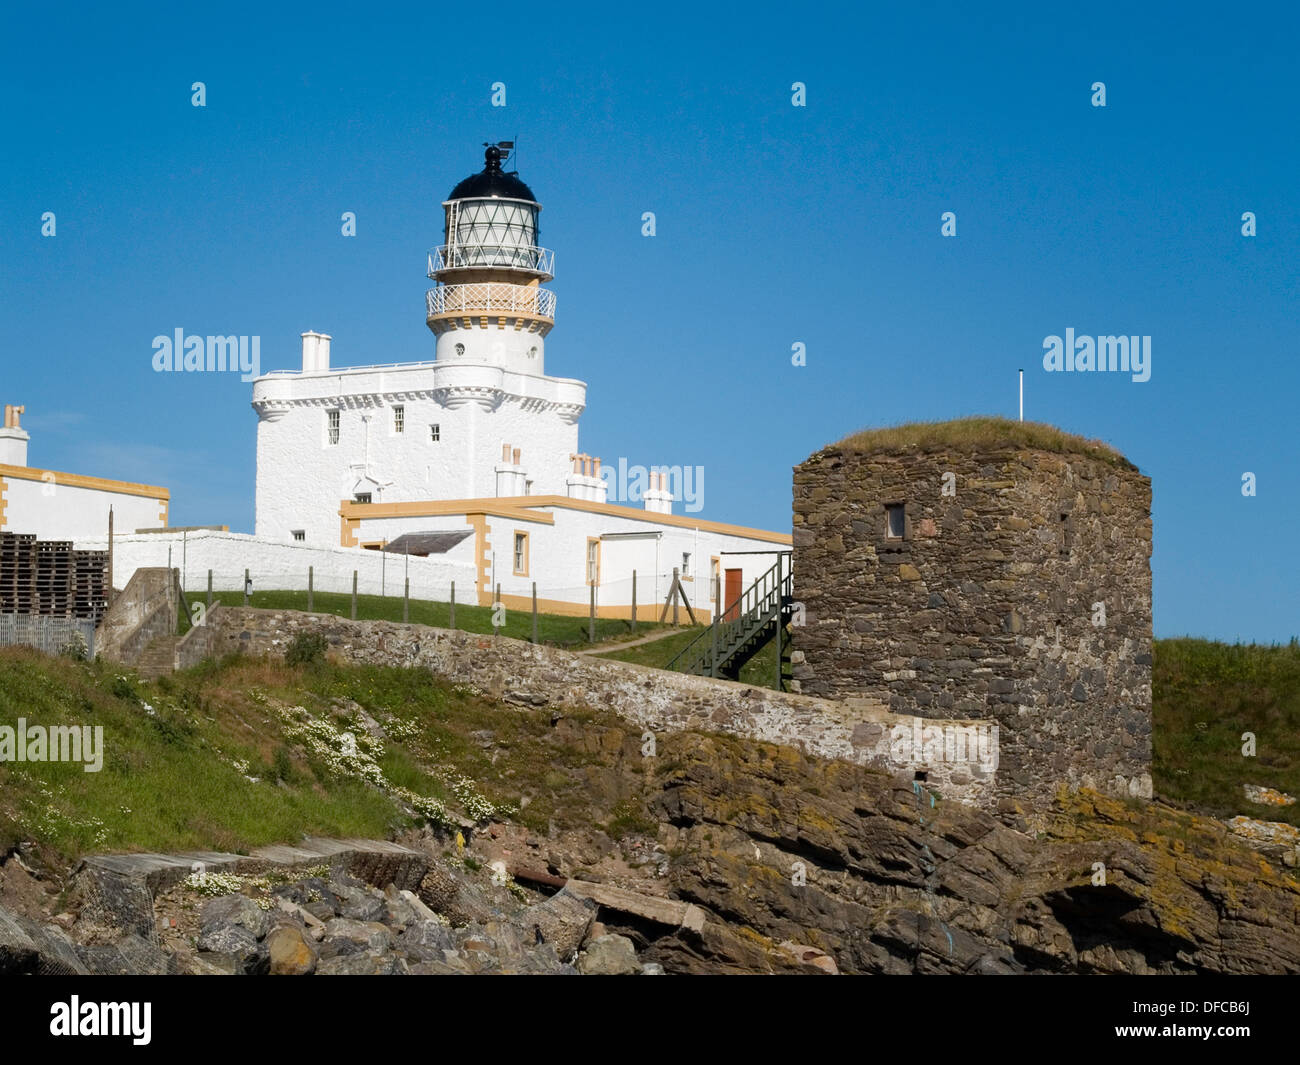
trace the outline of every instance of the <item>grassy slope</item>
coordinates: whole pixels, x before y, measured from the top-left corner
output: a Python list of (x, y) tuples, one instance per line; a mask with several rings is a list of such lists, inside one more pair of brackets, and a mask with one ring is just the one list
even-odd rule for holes
[[(588, 618), (538, 614), (539, 642), (577, 650), (588, 645)], [(357, 620), (377, 620), (402, 621), (402, 597), (358, 595)], [(254, 591), (248, 605), (255, 608), (307, 610), (306, 591)], [(450, 627), (450, 604), (411, 599), (409, 617), (410, 622), (445, 628)], [(456, 629), (487, 634), (492, 633), (492, 609), (458, 603), (456, 607)], [(315, 612), (351, 617), (351, 594), (315, 592), (313, 606)], [(531, 639), (531, 611), (506, 610), (501, 635), (522, 639)], [(632, 637), (629, 622), (613, 619), (596, 619), (596, 643)], [(234, 606), (243, 605), (242, 591), (213, 592), (213, 601)], [(186, 592), (190, 604), (206, 602), (206, 592)], [(638, 626), (641, 635), (659, 626), (641, 621)]]
[[(393, 797), (333, 769), (275, 710), (276, 705), (305, 707), (320, 727), (363, 734), (356, 705), (392, 731), (377, 762), (388, 781), (464, 813), (476, 801), (520, 808), (509, 816), (539, 831), (574, 825), (594, 809), (594, 768), (606, 757), (578, 719), (618, 724), (595, 713), (567, 712), (577, 726), (566, 738), (551, 724), (550, 712), (500, 706), (419, 670), (325, 665), (293, 669), (265, 662), (235, 659), (203, 665), (148, 685), (103, 663), (87, 664), (12, 647), (0, 651), (0, 723), (103, 725), (107, 754), (100, 774), (62, 763), (0, 763), (0, 854), (22, 840), (34, 840), (51, 859), (67, 862), (85, 851), (214, 848), (238, 851), (311, 833), (381, 837), (413, 820)], [(1300, 809), (1253, 807), (1242, 799), (1241, 784), (1262, 784), (1300, 795), (1300, 647), (1235, 647), (1198, 640), (1168, 640), (1155, 643), (1155, 780), (1158, 795), (1223, 817), (1241, 813), (1300, 825)], [(693, 632), (622, 651), (618, 657), (654, 665), (670, 656)], [(1242, 758), (1240, 736), (1248, 730), (1257, 735), (1257, 758)], [(770, 646), (749, 665), (770, 669)]]
[(84, 852), (213, 848), (237, 852), (310, 834), (379, 837), (416, 822), (392, 796), (335, 769), (302, 738), (289, 737), (274, 704), (305, 707), (322, 729), (365, 735), (351, 700), (393, 732), (376, 759), (389, 783), (444, 802), (451, 813), (471, 812), (468, 802), (523, 807), (512, 818), (544, 832), (550, 819), (563, 822), (562, 809), (583, 809), (584, 767), (596, 754), (557, 746), (549, 712), (499, 706), (419, 670), (325, 665), (298, 668), (237, 658), (203, 665), (148, 685), (110, 665), (46, 657), (25, 648), (0, 648), (0, 724), (13, 726), (20, 715), (31, 725), (102, 725), (106, 752), (103, 770), (87, 774), (79, 763), (0, 763), (0, 854), (29, 839), (54, 861), (68, 862)]
[[(1276, 788), (1300, 798), (1300, 646), (1267, 647), (1225, 644), (1196, 639), (1156, 640), (1153, 666), (1154, 780), (1159, 795), (1221, 816), (1239, 814), (1300, 825), (1300, 806), (1266, 807), (1244, 802), (1242, 784), (1255, 784)], [(1242, 756), (1243, 732), (1256, 734), (1256, 757)]]
[[(688, 628), (677, 634), (658, 640), (617, 651), (605, 653), (601, 657), (660, 668), (665, 668), (668, 662), (702, 632), (707, 632), (707, 628)], [(775, 680), (775, 649), (773, 641), (769, 640), (759, 652), (742, 667), (740, 681), (763, 687), (772, 687)]]

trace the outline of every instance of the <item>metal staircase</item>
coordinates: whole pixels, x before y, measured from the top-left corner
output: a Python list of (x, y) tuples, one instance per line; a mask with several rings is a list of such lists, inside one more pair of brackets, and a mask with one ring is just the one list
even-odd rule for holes
[[(784, 554), (779, 554), (775, 564), (761, 576), (720, 614), (715, 614), (713, 622), (668, 663), (667, 669), (703, 676), (737, 679), (744, 664), (775, 635), (778, 640), (778, 660), (782, 657), (781, 645), (792, 609), (792, 580), (789, 563)], [(780, 687), (782, 669), (777, 670), (777, 686)]]

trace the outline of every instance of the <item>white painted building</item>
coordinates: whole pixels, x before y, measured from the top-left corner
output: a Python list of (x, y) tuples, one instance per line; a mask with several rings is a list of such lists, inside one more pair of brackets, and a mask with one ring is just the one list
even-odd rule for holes
[[(545, 342), (555, 322), (555, 295), (542, 285), (553, 278), (554, 254), (539, 245), (539, 203), (516, 174), (502, 171), (503, 146), (487, 148), (484, 170), (459, 183), (445, 202), (445, 243), (430, 253), (426, 321), (436, 339), (433, 360), (410, 363), (333, 367), (330, 335), (304, 332), (301, 369), (271, 372), (254, 380), (252, 404), (257, 413), (256, 539), (319, 548), (399, 549), (413, 544), (473, 566), (476, 602), (492, 603), (498, 584), (506, 606), (525, 606), (535, 586), (542, 610), (585, 613), (594, 585), (601, 615), (622, 616), (630, 606), (635, 570), (638, 604), (662, 603), (675, 568), (681, 573), (689, 600), (707, 618), (717, 582), (726, 599), (775, 563), (775, 553), (789, 548), (790, 536), (671, 514), (673, 497), (661, 475), (633, 506), (607, 502), (610, 470), (579, 450), (578, 421), (586, 402), (586, 383), (545, 373)], [(461, 537), (419, 535), (459, 532)]]
[(167, 524), (169, 489), (28, 466), (29, 433), (20, 424), (23, 406), (5, 405), (3, 426), (0, 430), (0, 531), (35, 535), (39, 540), (74, 541), (107, 535), (111, 507), (116, 531), (161, 528)]

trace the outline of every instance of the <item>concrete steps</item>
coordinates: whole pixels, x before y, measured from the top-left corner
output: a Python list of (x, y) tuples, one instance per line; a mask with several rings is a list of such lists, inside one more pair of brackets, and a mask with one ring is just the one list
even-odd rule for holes
[(159, 676), (174, 671), (176, 645), (179, 638), (175, 636), (158, 636), (149, 642), (135, 664), (137, 671), (142, 678), (155, 679)]

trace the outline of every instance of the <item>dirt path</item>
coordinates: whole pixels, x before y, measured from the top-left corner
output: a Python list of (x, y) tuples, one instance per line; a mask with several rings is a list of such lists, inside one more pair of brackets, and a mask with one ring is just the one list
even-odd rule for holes
[(675, 629), (671, 627), (634, 640), (602, 644), (588, 648), (578, 653), (590, 655), (599, 655), (657, 641), (681, 633), (685, 628)]

